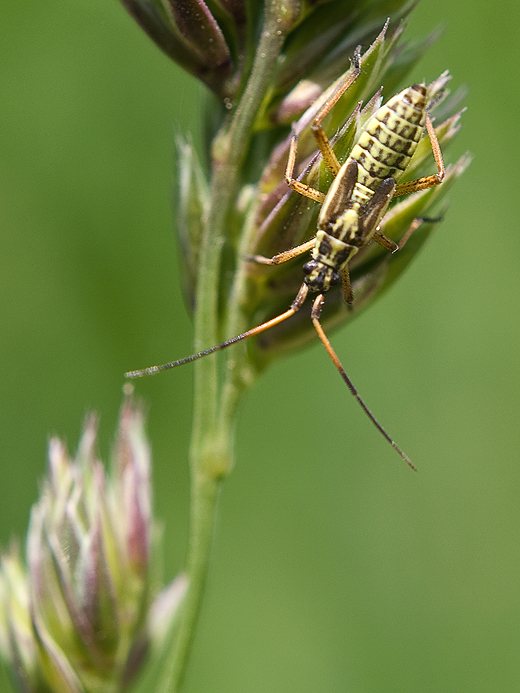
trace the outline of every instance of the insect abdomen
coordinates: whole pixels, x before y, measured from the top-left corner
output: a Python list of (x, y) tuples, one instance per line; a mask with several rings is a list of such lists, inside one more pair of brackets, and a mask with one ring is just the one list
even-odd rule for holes
[(391, 177), (397, 181), (405, 171), (423, 133), (426, 115), (426, 88), (422, 83), (410, 87), (397, 94), (381, 107), (367, 123), (348, 159), (357, 161), (359, 170), (356, 188), (353, 195), (362, 204), (368, 200), (384, 179)]

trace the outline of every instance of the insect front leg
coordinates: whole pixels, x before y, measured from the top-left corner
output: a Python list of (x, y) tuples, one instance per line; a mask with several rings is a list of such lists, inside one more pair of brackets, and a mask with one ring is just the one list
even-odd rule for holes
[(400, 249), (402, 247), (386, 236), (377, 228), (373, 236), (373, 240), (375, 241), (384, 248), (390, 252), (393, 253)]
[(433, 218), (419, 217), (414, 219), (407, 230), (404, 234), (399, 242), (398, 249), (402, 249), (406, 243), (415, 231), (424, 223), (437, 223), (442, 220), (442, 216)]
[(350, 306), (353, 302), (354, 298), (353, 292), (351, 284), (349, 268), (348, 269), (348, 263), (341, 269), (340, 273), (342, 285), (341, 287), (343, 300)]
[(250, 261), (261, 264), (272, 265), (279, 265), (312, 249), (315, 244), (315, 237), (301, 245), (280, 253), (270, 258), (259, 255), (256, 255), (246, 258)]

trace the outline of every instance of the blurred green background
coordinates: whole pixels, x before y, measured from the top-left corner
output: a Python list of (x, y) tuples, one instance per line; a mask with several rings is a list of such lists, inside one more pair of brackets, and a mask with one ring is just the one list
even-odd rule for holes
[[(333, 334), (333, 343), (365, 400), (421, 470), (414, 475), (364, 418), (319, 345), (276, 364), (246, 397), (239, 421), (235, 471), (223, 487), (211, 578), (185, 689), (189, 693), (352, 691), (356, 693), (520, 691), (520, 405), (519, 327), (520, 279), (517, 182), (520, 4), (510, 1), (463, 3), (423, 0), (413, 15), (407, 36), (421, 37), (440, 24), (447, 29), (413, 76), (428, 81), (449, 67), (455, 87), (466, 83), (470, 89), (463, 129), (448, 161), (469, 149), (476, 159), (451, 194), (452, 208), (426, 248), (391, 292), (349, 327)], [(57, 432), (75, 449), (85, 413), (93, 409), (101, 413), (100, 448), (106, 460), (115, 427), (125, 370), (190, 354), (192, 329), (180, 296), (171, 204), (174, 131), (193, 131), (196, 140), (204, 90), (158, 51), (115, 1), (23, 3), (4, 0), (0, 6), (0, 350), (1, 544), (24, 534), (46, 461), (46, 437)], [(137, 391), (149, 403), (149, 433), (154, 447), (155, 512), (165, 524), (165, 574), (170, 578), (182, 565), (187, 531), (187, 453), (190, 429), (192, 369), (188, 367), (137, 383)], [(6, 673), (0, 672), (0, 691), (12, 691)], [(329, 406), (315, 408), (314, 396)]]

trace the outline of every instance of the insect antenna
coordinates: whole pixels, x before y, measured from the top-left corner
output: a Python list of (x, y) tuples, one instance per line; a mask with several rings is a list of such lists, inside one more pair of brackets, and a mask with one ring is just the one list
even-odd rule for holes
[(309, 290), (307, 285), (303, 283), (296, 297), (287, 311), (247, 331), (205, 350), (179, 360), (160, 365), (127, 372), (124, 374), (126, 378), (133, 379), (155, 374), (161, 371), (170, 369), (193, 361), (221, 350), (236, 343), (265, 331), (284, 321), (296, 313), (302, 306), (307, 296)]
[(377, 420), (361, 397), (357, 389), (343, 367), (323, 329), (320, 320), (321, 313), (324, 302), (323, 294), (319, 294), (313, 303), (311, 315), (313, 324), (320, 339), (340, 374), (351, 392), (365, 413), (374, 425), (400, 456), (415, 472), (417, 469), (406, 454), (401, 450), (390, 436)]

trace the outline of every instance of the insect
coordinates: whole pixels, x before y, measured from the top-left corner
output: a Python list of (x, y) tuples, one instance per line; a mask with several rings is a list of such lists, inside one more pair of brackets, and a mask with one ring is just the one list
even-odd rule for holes
[[(325, 294), (331, 287), (341, 284), (343, 299), (350, 304), (353, 300), (348, 264), (352, 257), (372, 240), (391, 252), (397, 251), (400, 247), (380, 231), (380, 225), (392, 199), (441, 184), (445, 171), (440, 146), (428, 112), (427, 91), (424, 84), (415, 84), (392, 97), (367, 121), (347, 160), (341, 166), (322, 126), (322, 121), (360, 74), (360, 47), (354, 55), (350, 76), (336, 90), (321, 108), (312, 123), (311, 128), (322, 156), (334, 177), (327, 194), (315, 189), (293, 177), (297, 150), (297, 135), (293, 130), (285, 176), (286, 182), (294, 191), (322, 205), (318, 218), (316, 235), (307, 242), (269, 258), (255, 256), (250, 260), (267, 265), (278, 265), (311, 250), (311, 259), (303, 265), (304, 280), (289, 309), (264, 323), (210, 348), (174, 362), (125, 373), (127, 378), (137, 378), (181, 365), (210, 354), (265, 331), (284, 321), (300, 310), (310, 292), (319, 292), (312, 304), (311, 319), (321, 341), (349, 389), (374, 425), (410, 467), (415, 468), (408, 456), (401, 450), (367, 407), (342, 365), (323, 329), (320, 320)], [(437, 173), (401, 184), (397, 182), (406, 170), (426, 127), (437, 168)], [(401, 247), (418, 224), (414, 222), (401, 241)]]

